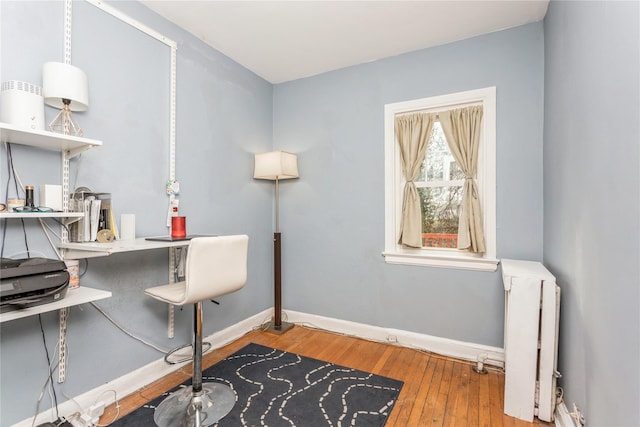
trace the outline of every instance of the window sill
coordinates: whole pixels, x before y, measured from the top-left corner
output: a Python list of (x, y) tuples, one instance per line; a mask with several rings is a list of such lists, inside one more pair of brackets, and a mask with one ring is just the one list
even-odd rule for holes
[(396, 264), (449, 268), (492, 272), (496, 271), (499, 260), (494, 258), (469, 255), (459, 253), (452, 251), (429, 251), (417, 249), (413, 250), (409, 249), (400, 249), (393, 251), (386, 251), (382, 254), (385, 258), (385, 263)]

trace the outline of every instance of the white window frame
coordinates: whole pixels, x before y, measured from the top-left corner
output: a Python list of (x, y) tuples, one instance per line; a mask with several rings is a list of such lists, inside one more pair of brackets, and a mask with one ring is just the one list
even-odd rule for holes
[[(496, 258), (496, 87), (486, 88), (390, 104), (386, 104), (384, 109), (385, 131), (385, 248), (383, 254), (387, 263), (464, 269), (484, 271), (496, 271), (498, 262)], [(428, 112), (435, 113), (474, 104), (483, 106), (483, 120), (479, 151), (477, 184), (483, 216), (486, 252), (482, 254), (475, 254), (455, 249), (435, 248), (406, 248), (398, 244), (398, 239), (402, 205), (403, 190), (405, 182), (401, 169), (399, 148), (396, 141), (395, 128), (395, 115), (417, 112)]]

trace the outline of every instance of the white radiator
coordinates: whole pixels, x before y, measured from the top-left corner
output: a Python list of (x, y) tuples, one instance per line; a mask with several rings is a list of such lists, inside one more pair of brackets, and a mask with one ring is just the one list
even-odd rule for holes
[(531, 422), (535, 414), (541, 420), (550, 422), (554, 420), (554, 414), (556, 406), (557, 352), (560, 298), (560, 289), (557, 285), (554, 276), (539, 262), (512, 260), (501, 260), (503, 280), (505, 289), (505, 384), (504, 411), (507, 415)]

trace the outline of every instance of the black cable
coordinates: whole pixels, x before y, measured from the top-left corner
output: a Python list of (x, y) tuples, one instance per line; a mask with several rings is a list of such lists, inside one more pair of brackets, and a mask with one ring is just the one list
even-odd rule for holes
[[(7, 151), (7, 180), (5, 188), (5, 198), (4, 202), (7, 207), (8, 205), (8, 194), (11, 178), (9, 156), (10, 144), (5, 143), (5, 151)], [(2, 239), (2, 243), (0, 249), (0, 258), (2, 258), (4, 253), (7, 225), (7, 218), (3, 222)]]
[[(7, 175), (7, 180), (5, 188), (5, 197), (4, 202), (8, 207), (8, 192), (11, 178), (11, 174), (8, 172)], [(10, 171), (9, 155), (10, 145), (9, 143), (5, 143), (5, 151), (7, 151), (7, 171), (9, 171)]]
[(24, 218), (20, 218), (21, 220), (21, 222), (23, 234), (25, 245), (27, 255), (27, 259), (31, 257), (28, 242)]
[[(12, 175), (14, 183), (17, 197), (19, 197), (19, 192), (18, 183), (16, 177), (15, 167), (12, 155), (11, 144), (7, 144), (7, 152), (8, 166), (9, 182)], [(30, 252), (24, 219), (25, 218), (21, 218), (21, 222), (24, 239), (26, 252), (27, 254), (27, 258), (31, 258)], [(7, 194), (8, 192), (8, 187), (9, 183), (7, 186)]]
[(56, 419), (60, 419), (58, 411), (58, 405), (57, 398), (53, 381), (52, 373), (51, 368), (51, 362), (46, 342), (46, 338), (45, 333), (43, 327), (41, 316), (42, 315), (38, 314), (38, 318), (41, 332), (43, 340), (43, 343), (46, 355), (48, 371), (49, 375), (49, 379), (53, 393), (54, 402), (55, 406), (56, 414)]
[(2, 222), (2, 241), (0, 249), (0, 258), (3, 258), (5, 243), (5, 241), (7, 226), (8, 219), (4, 219)]
[(86, 273), (88, 271), (89, 263), (88, 259), (87, 258), (83, 258), (79, 261), (83, 261), (85, 262), (85, 266), (84, 271), (83, 271), (79, 273), (79, 277), (83, 277)]
[(65, 229), (68, 234), (70, 234), (70, 230), (69, 228), (64, 222), (57, 218), (52, 218), (52, 219)]
[(8, 167), (8, 171), (10, 176), (13, 176), (13, 179), (16, 193), (16, 197), (19, 197), (19, 191), (18, 184), (16, 179), (15, 168), (13, 160), (12, 153), (11, 144), (7, 144), (7, 149)]

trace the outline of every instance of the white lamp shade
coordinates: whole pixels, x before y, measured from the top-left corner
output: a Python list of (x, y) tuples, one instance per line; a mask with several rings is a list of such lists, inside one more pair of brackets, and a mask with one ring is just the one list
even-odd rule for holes
[(297, 156), (294, 154), (282, 151), (274, 151), (255, 155), (254, 179), (276, 180), (289, 179), (299, 177), (297, 163)]
[(56, 62), (46, 62), (43, 67), (43, 90), (44, 102), (48, 105), (61, 109), (64, 107), (63, 99), (67, 99), (71, 101), (69, 108), (73, 111), (83, 111), (87, 110), (89, 104), (88, 89), (88, 81), (86, 73), (73, 65)]

